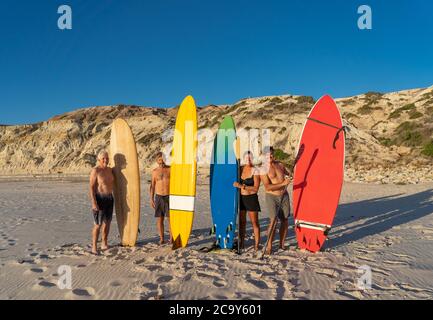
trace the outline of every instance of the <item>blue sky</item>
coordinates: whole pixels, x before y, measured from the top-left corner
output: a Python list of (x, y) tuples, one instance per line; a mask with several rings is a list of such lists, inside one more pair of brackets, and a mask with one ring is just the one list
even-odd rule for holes
[[(133, 0), (21, 0), (0, 0), (0, 124), (20, 124), (45, 120), (55, 115), (80, 108), (97, 105), (130, 104), (149, 106), (171, 107), (180, 103), (184, 96), (192, 94), (199, 105), (233, 103), (244, 97), (283, 94), (299, 94), (317, 97), (327, 93), (339, 98), (369, 91), (392, 91), (433, 85), (433, 2), (425, 0), (369, 0), (363, 1), (341, 0), (244, 1), (230, 0), (173, 0), (155, 1)], [(357, 28), (357, 7), (368, 3), (373, 9), (373, 31), (362, 31)], [(57, 8), (63, 4), (71, 5), (73, 12), (73, 30), (63, 32), (57, 28)]]

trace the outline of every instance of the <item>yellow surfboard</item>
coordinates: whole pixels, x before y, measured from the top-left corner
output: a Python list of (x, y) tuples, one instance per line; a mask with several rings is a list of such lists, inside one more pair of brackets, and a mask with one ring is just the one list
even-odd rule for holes
[(189, 95), (183, 101), (178, 112), (175, 128), (171, 165), (170, 178), (170, 197), (169, 201), (170, 209), (170, 224), (174, 242), (173, 249), (182, 247), (186, 247), (191, 233), (193, 224), (196, 189), (197, 161), (197, 112), (194, 99)]
[(139, 165), (135, 139), (129, 126), (125, 120), (121, 119), (116, 119), (113, 123), (111, 132), (110, 151), (110, 162), (113, 167), (113, 171), (115, 178), (114, 195), (115, 201), (116, 215), (122, 246), (135, 246), (138, 236), (138, 231), (140, 220), (140, 182)]

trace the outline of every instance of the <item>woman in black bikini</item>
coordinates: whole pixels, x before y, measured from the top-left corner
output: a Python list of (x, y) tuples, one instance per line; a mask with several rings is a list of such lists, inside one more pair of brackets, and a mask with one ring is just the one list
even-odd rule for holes
[(255, 243), (255, 250), (259, 251), (260, 235), (260, 230), (258, 214), (261, 211), (257, 193), (260, 186), (260, 176), (258, 171), (253, 164), (253, 156), (251, 152), (247, 151), (244, 157), (245, 161), (245, 165), (241, 167), (241, 177), (240, 182), (234, 182), (234, 187), (241, 189), (240, 206), (240, 247), (244, 249), (244, 241), (246, 230), (246, 212), (248, 212), (249, 217), (253, 226)]

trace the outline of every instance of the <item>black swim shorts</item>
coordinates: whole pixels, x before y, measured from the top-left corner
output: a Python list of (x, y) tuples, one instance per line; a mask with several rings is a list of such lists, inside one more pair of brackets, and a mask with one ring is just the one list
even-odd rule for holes
[(96, 195), (96, 199), (98, 207), (99, 207), (99, 211), (93, 211), (93, 213), (94, 221), (95, 225), (102, 225), (103, 222), (110, 223), (112, 219), (114, 207), (114, 199), (113, 195), (102, 195), (97, 193)]
[(169, 195), (163, 196), (155, 194), (155, 217), (169, 217)]

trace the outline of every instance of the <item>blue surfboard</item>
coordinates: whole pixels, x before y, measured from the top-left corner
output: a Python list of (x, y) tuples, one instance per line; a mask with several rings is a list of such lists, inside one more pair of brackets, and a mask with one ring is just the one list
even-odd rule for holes
[(239, 167), (235, 152), (236, 131), (234, 122), (232, 117), (226, 116), (222, 122), (215, 137), (214, 142), (210, 172), (210, 195), (211, 211), (213, 223), (212, 231), (216, 237), (216, 245), (223, 249), (233, 249), (236, 226), (238, 210), (238, 194), (239, 190), (233, 186), (233, 182), (238, 181), (238, 175)]

